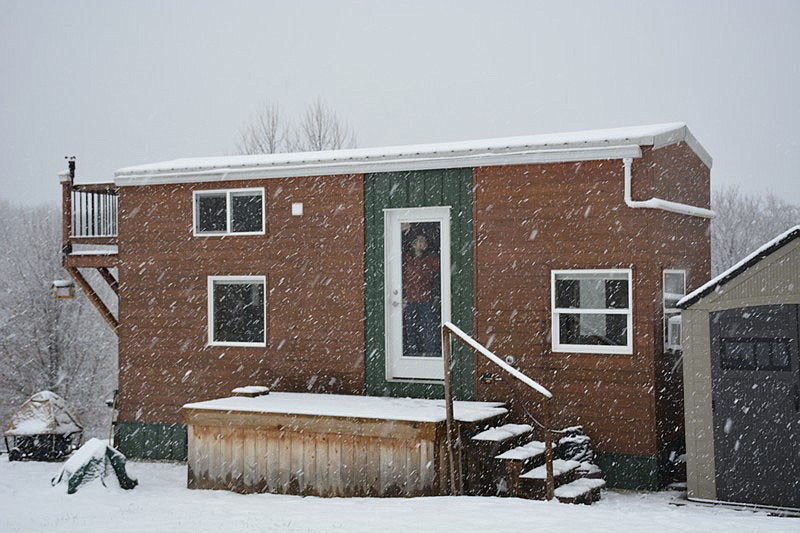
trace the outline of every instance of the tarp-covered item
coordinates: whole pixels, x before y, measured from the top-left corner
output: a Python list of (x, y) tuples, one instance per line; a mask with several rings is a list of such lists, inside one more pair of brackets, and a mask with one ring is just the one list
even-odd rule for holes
[(48, 434), (67, 435), (83, 431), (83, 427), (78, 418), (74, 415), (64, 399), (51, 391), (42, 391), (35, 394), (21, 406), (13, 416), (10, 423), (4, 432), (5, 436), (28, 436)]
[(67, 483), (67, 494), (74, 494), (78, 488), (89, 483), (98, 478), (103, 486), (118, 486), (126, 490), (132, 489), (139, 483), (136, 479), (129, 476), (126, 471), (126, 457), (102, 440), (92, 438), (72, 455), (64, 464), (59, 472), (51, 481), (53, 486), (63, 483)]
[[(21, 406), (13, 416), (4, 433), (9, 454), (9, 460), (54, 460), (63, 458), (79, 445), (82, 439), (83, 427), (78, 418), (72, 411), (65, 400), (55, 393), (48, 391), (42, 391), (34, 395)], [(11, 436), (11, 446), (7, 440)]]

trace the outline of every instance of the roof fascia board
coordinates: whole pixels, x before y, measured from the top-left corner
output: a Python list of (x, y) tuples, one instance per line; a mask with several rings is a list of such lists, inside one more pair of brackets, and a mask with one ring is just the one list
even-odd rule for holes
[(321, 176), (401, 171), (428, 170), (523, 164), (552, 163), (620, 159), (628, 157), (635, 158), (641, 157), (641, 149), (639, 145), (628, 145), (537, 150), (529, 151), (438, 156), (372, 161), (356, 161), (324, 162), (313, 164), (290, 164), (286, 165), (245, 168), (222, 168), (199, 171), (187, 171), (117, 175), (114, 181), (117, 186), (128, 186), (166, 184), (190, 182), (209, 182), (252, 179)]
[(692, 134), (689, 130), (687, 126), (682, 126), (684, 127), (659, 134), (653, 136), (652, 143), (653, 149), (661, 148), (684, 141), (705, 165), (710, 169), (713, 163), (712, 157)]

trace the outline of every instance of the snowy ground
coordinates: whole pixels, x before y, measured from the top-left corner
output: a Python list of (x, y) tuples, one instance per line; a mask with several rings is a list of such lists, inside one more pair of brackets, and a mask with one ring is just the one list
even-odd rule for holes
[(130, 462), (128, 469), (141, 483), (135, 490), (105, 489), (99, 484), (85, 487), (73, 495), (66, 495), (66, 486), (50, 487), (50, 479), (58, 470), (61, 464), (9, 462), (4, 454), (0, 459), (0, 530), (5, 532), (28, 531), (193, 531), (342, 531), (346, 532), (369, 531), (523, 531), (527, 530), (580, 531), (800, 531), (800, 518), (773, 517), (764, 512), (705, 506), (686, 502), (677, 492), (643, 493), (606, 491), (601, 502), (589, 507), (530, 501), (512, 498), (452, 497), (402, 499), (325, 499), (263, 494), (241, 495), (223, 491), (192, 491), (185, 488), (186, 466), (162, 463)]

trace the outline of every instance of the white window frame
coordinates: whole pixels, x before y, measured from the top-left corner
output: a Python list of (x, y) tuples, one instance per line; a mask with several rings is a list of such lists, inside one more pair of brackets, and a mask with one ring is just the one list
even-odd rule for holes
[[(193, 225), (192, 223), (193, 236), (199, 237), (216, 236), (234, 236), (265, 235), (266, 215), (265, 187), (256, 187), (254, 188), (222, 189), (204, 190), (197, 190), (193, 191)], [(231, 225), (232, 221), (231, 196), (239, 193), (258, 193), (261, 197), (261, 208), (262, 212), (261, 223), (261, 230), (253, 232), (231, 232)], [(198, 197), (203, 196), (220, 195), (225, 193), (226, 199), (226, 231), (214, 231), (198, 232), (198, 222), (199, 210)]]
[[(267, 289), (266, 276), (208, 276), (207, 287), (207, 308), (208, 346), (229, 346), (252, 347), (266, 347), (267, 327)], [(263, 310), (263, 338), (262, 342), (242, 342), (220, 341), (214, 340), (214, 301), (213, 294), (215, 281), (216, 282), (261, 283), (264, 287)]]
[(664, 269), (662, 272), (662, 307), (663, 329), (663, 339), (664, 349), (669, 350), (675, 349), (677, 347), (668, 344), (668, 312), (671, 316), (680, 315), (681, 310), (677, 307), (673, 308), (666, 307), (666, 278), (668, 274), (681, 274), (683, 277), (683, 296), (686, 296), (686, 287), (687, 271), (684, 269)]
[[(553, 352), (571, 353), (614, 354), (631, 355), (633, 351), (633, 277), (631, 269), (570, 269), (566, 270), (551, 270), (551, 340)], [(628, 286), (628, 309), (592, 309), (556, 308), (556, 276), (565, 274), (617, 275), (622, 274), (627, 276)], [(622, 314), (627, 315), (627, 342), (625, 346), (562, 344), (560, 340), (560, 334), (559, 327), (561, 314)]]

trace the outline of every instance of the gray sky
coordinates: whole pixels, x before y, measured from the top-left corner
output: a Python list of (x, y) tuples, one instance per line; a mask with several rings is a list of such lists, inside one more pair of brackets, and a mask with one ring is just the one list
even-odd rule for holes
[(77, 155), (79, 180), (110, 180), (115, 168), (180, 157), (233, 153), (238, 131), (264, 100), (277, 101), (288, 115), (297, 114), (318, 95), (352, 125), (362, 147), (457, 140), (684, 121), (714, 158), (713, 185), (738, 184), (747, 190), (767, 189), (800, 204), (800, 150), (796, 131), (800, 115), (800, 1), (716, 2), (464, 2), (148, 2), (37, 2), (0, 0), (0, 197), (19, 202), (58, 201), (57, 172), (65, 167), (63, 155)]

